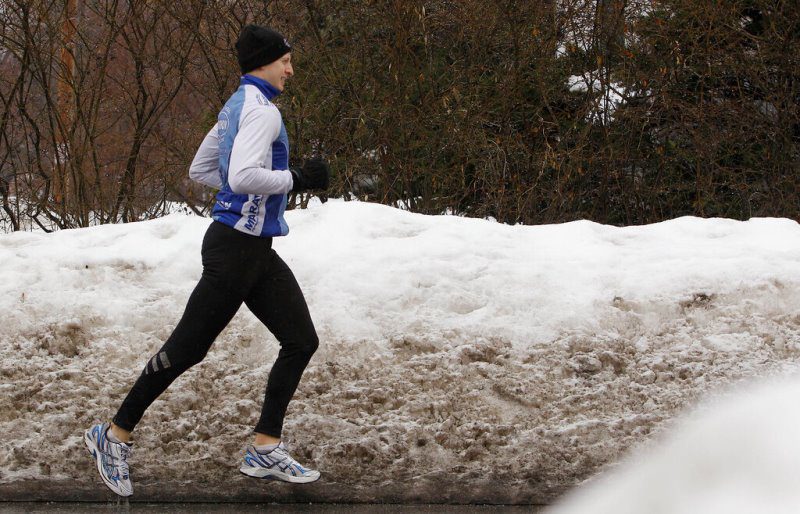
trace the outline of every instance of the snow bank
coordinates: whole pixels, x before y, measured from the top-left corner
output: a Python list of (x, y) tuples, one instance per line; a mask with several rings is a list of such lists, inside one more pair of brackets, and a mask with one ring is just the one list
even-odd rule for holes
[(794, 513), (800, 511), (800, 443), (797, 435), (800, 424), (800, 376), (791, 379), (736, 389), (719, 398), (705, 402), (694, 412), (677, 423), (671, 434), (629, 457), (622, 466), (574, 493), (556, 507), (547, 511), (551, 514), (673, 514), (699, 511), (705, 514)]
[[(286, 214), (292, 233), (275, 241), (275, 248), (291, 266), (303, 288), (322, 342), (288, 411), (285, 434), (298, 458), (322, 469), (324, 479), (367, 487), (385, 483), (441, 482), (465, 488), (488, 481), (535, 492), (542, 501), (589, 476), (664, 427), (665, 422), (704, 393), (740, 379), (796, 369), (800, 347), (800, 226), (786, 219), (754, 219), (747, 222), (685, 218), (643, 227), (614, 228), (584, 221), (551, 226), (507, 226), (487, 221), (446, 216), (422, 216), (374, 204), (335, 201)], [(93, 482), (80, 437), (83, 427), (112, 415), (145, 363), (171, 332), (201, 271), (199, 247), (209, 219), (174, 215), (153, 221), (56, 232), (0, 234), (0, 434), (0, 484), (36, 477)], [(206, 360), (181, 377), (149, 410), (137, 430), (133, 480), (177, 480), (220, 485), (231, 475), (258, 416), (267, 375), (277, 352), (276, 340), (244, 308), (214, 344)], [(164, 456), (181, 459), (188, 465), (177, 469)], [(362, 475), (364, 465), (380, 472)]]

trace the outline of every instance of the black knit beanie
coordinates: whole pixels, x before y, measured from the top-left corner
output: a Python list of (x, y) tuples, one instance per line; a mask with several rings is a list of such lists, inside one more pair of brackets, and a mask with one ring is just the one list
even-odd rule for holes
[(240, 68), (242, 74), (275, 61), (287, 53), (291, 51), (291, 47), (286, 39), (279, 33), (271, 29), (255, 25), (247, 25), (242, 30), (238, 39), (235, 44)]

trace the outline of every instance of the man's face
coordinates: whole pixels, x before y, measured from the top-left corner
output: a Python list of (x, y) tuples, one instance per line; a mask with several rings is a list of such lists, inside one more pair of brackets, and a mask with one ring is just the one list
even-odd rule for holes
[(293, 70), (291, 62), (291, 53), (287, 53), (277, 60), (261, 68), (263, 71), (265, 80), (266, 80), (280, 91), (284, 91), (286, 80), (292, 76), (293, 76)]

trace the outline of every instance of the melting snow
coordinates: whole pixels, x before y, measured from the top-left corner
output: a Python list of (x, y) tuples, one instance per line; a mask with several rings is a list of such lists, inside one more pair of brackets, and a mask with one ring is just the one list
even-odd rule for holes
[[(274, 245), (296, 274), (305, 294), (322, 342), (288, 411), (285, 434), (297, 458), (321, 469), (324, 478), (364, 486), (430, 477), (467, 484), (486, 479), (521, 488), (540, 487), (553, 491), (576, 484), (664, 430), (673, 418), (704, 395), (746, 378), (794, 371), (800, 354), (800, 226), (787, 219), (732, 220), (683, 218), (648, 226), (617, 228), (584, 221), (548, 226), (513, 226), (449, 216), (422, 216), (375, 204), (332, 201), (286, 215), (292, 232)], [(0, 434), (0, 483), (41, 476), (91, 481), (81, 431), (93, 422), (110, 418), (148, 359), (171, 333), (201, 272), (199, 247), (209, 219), (176, 214), (152, 221), (56, 232), (0, 234)], [(232, 474), (259, 414), (266, 378), (278, 349), (274, 339), (244, 307), (211, 349), (205, 361), (182, 376), (147, 412), (136, 432), (137, 450), (132, 460), (134, 478), (219, 482)], [(176, 468), (166, 456), (179, 456), (186, 465)], [(377, 473), (362, 473), (365, 464)]]

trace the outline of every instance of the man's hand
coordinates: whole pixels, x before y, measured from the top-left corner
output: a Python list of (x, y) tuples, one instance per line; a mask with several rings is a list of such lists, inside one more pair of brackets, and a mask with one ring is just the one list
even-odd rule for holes
[(296, 192), (311, 190), (324, 190), (328, 188), (330, 177), (330, 168), (326, 161), (320, 158), (311, 158), (306, 160), (300, 168), (294, 167), (289, 168), (293, 178), (293, 186), (291, 191)]

